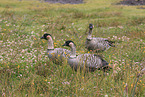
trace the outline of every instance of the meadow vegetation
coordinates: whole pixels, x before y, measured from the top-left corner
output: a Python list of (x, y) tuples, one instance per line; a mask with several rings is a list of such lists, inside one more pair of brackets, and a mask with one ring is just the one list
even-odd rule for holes
[[(128, 97), (145, 97), (145, 75), (138, 76), (139, 73), (144, 73), (140, 70), (145, 67), (145, 9), (138, 9), (138, 7), (145, 7), (143, 6), (133, 6), (115, 5), (119, 0), (85, 0), (85, 3), (81, 4), (53, 4), (42, 2), (35, 0), (0, 0), (0, 69), (0, 95), (5, 97), (10, 96), (23, 96), (35, 97), (44, 96), (81, 96), (86, 97), (90, 96), (99, 97), (126, 97), (128, 94)], [(47, 41), (40, 40), (40, 38), (45, 32), (49, 33), (53, 36), (55, 47), (61, 47), (65, 40), (72, 40), (76, 43), (77, 47), (77, 53), (80, 54), (85, 53), (89, 53), (85, 47), (85, 40), (87, 36), (88, 28), (89, 23), (95, 24), (94, 25), (93, 37), (100, 37), (109, 38), (112, 40), (116, 41), (116, 47), (108, 50), (102, 53), (100, 53), (113, 69), (105, 73), (105, 77), (101, 70), (86, 73), (73, 71), (65, 60), (60, 66), (53, 63), (48, 59), (46, 52), (47, 48)]]

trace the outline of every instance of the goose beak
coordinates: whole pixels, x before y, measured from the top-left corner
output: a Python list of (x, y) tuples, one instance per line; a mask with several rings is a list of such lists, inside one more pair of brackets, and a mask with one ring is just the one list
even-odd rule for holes
[(89, 24), (89, 29), (92, 30), (94, 26), (92, 25), (94, 24)]
[(88, 27), (92, 30), (93, 28), (93, 26)]
[(62, 46), (66, 46), (66, 43), (62, 45)]
[(43, 36), (39, 39), (44, 39), (44, 36)]

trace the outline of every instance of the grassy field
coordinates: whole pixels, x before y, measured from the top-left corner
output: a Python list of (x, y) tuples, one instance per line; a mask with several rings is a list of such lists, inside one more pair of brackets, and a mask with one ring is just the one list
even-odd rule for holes
[[(141, 69), (145, 67), (145, 9), (140, 9), (140, 7), (145, 7), (145, 6), (131, 6), (115, 5), (120, 0), (86, 0), (84, 4), (71, 5), (69, 4), (51, 4), (38, 1), (34, 0), (0, 0), (0, 69), (0, 95), (5, 97), (9, 97), (15, 96), (22, 97), (26, 96), (33, 97), (45, 96), (49, 97), (58, 96), (68, 96), (79, 97), (77, 96), (88, 97), (89, 96), (96, 97), (145, 97), (145, 75), (139, 76), (137, 75), (140, 73)], [(90, 73), (75, 72), (68, 66), (66, 61), (59, 65), (52, 63), (48, 58), (46, 53), (47, 47), (47, 41), (40, 40), (40, 38), (45, 32), (49, 33), (53, 36), (55, 47), (62, 47), (61, 45), (67, 40), (72, 40), (76, 43), (77, 47), (77, 54), (86, 53), (91, 53), (86, 50), (84, 44), (87, 36), (88, 28), (89, 23), (93, 23), (95, 27), (94, 26), (93, 36), (98, 37), (110, 38), (112, 40), (116, 41), (116, 47), (108, 50), (100, 54), (109, 62), (113, 69), (110, 71), (106, 72), (105, 77), (102, 71), (100, 70)]]

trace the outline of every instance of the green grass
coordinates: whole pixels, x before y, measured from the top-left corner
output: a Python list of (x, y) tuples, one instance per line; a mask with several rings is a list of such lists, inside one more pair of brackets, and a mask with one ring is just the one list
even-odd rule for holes
[[(22, 0), (21, 2), (17, 0), (0, 0), (0, 48), (1, 46), (0, 54), (0, 96), (31, 96), (35, 97), (44, 96), (82, 96), (86, 97), (90, 96), (99, 97), (104, 97), (106, 94), (109, 97), (120, 97), (127, 96), (125, 89), (125, 84), (127, 83), (128, 92), (128, 97), (133, 96), (135, 92), (135, 97), (145, 97), (145, 75), (140, 76), (137, 82), (137, 76), (140, 71), (145, 65), (145, 16), (144, 9), (138, 9), (139, 6), (132, 6), (114, 5), (119, 0), (86, 0), (84, 4), (71, 5), (69, 4), (51, 4), (38, 1), (34, 0)], [(109, 38), (115, 41), (116, 48), (111, 48), (101, 54), (110, 64), (113, 68), (112, 70), (107, 72), (105, 77), (102, 71), (96, 71), (92, 73), (75, 72), (68, 66), (66, 61), (59, 65), (52, 63), (48, 58), (46, 53), (47, 47), (47, 41), (40, 40), (40, 37), (46, 32), (51, 34), (54, 39), (55, 47), (62, 47), (61, 45), (67, 40), (72, 40), (76, 43), (77, 47), (77, 53), (88, 53), (84, 46), (85, 40), (87, 36), (88, 26), (89, 23), (93, 23), (95, 27), (94, 28), (93, 36), (100, 37)], [(135, 91), (134, 93), (134, 88), (136, 85)]]

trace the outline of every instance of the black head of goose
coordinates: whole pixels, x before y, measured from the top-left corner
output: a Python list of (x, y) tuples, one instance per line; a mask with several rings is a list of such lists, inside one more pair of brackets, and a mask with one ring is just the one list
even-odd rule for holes
[(51, 35), (47, 33), (45, 34), (40, 38), (43, 39), (44, 39), (48, 41), (48, 45), (47, 52), (49, 59), (53, 61), (54, 63), (58, 64), (62, 63), (65, 58), (69, 58), (68, 57), (71, 52), (71, 51), (68, 50), (63, 48), (54, 48), (53, 40)]
[(68, 63), (76, 72), (77, 70), (78, 69), (88, 71), (93, 71), (99, 69), (104, 69), (108, 67), (109, 67), (108, 62), (106, 62), (103, 58), (98, 55), (85, 53), (86, 54), (81, 54), (77, 56), (76, 53), (76, 47), (73, 41), (69, 40), (68, 42), (67, 40), (63, 46), (67, 46), (71, 48), (71, 53), (68, 59)]
[(88, 35), (86, 39), (85, 45), (88, 50), (90, 51), (90, 50), (94, 52), (101, 52), (106, 50), (110, 48), (111, 46), (114, 47), (113, 42), (114, 44), (114, 41), (110, 41), (106, 38), (94, 37), (92, 37), (93, 28), (94, 28), (93, 24), (89, 24), (89, 31)]

